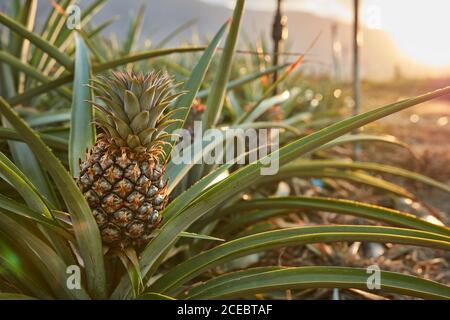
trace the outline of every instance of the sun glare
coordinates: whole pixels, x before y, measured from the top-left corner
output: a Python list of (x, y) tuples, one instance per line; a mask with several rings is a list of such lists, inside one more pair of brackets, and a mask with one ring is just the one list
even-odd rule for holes
[(392, 37), (396, 45), (404, 56), (420, 63), (433, 67), (440, 67), (450, 65), (450, 43), (449, 39), (450, 27), (450, 1), (434, 0), (410, 0), (406, 1), (368, 0), (367, 3), (372, 6), (379, 6), (380, 22), (380, 27), (389, 33)]

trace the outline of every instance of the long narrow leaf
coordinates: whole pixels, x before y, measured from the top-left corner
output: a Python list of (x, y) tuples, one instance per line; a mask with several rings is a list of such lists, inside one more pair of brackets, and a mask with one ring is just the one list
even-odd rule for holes
[(27, 230), (26, 228), (17, 223), (6, 215), (2, 214), (0, 217), (0, 230), (16, 243), (21, 248), (21, 252), (29, 258), (33, 260), (35, 266), (39, 268), (39, 270), (49, 285), (55, 292), (59, 296), (66, 299), (89, 299), (84, 289), (74, 290), (70, 290), (67, 286), (67, 279), (66, 274), (67, 266), (61, 258), (46, 244), (40, 239)]
[[(206, 49), (198, 62), (194, 68), (188, 81), (184, 85), (182, 90), (188, 93), (176, 100), (175, 108), (180, 110), (174, 115), (174, 119), (180, 119), (184, 122), (178, 122), (168, 127), (166, 131), (170, 133), (174, 132), (177, 129), (182, 128), (190, 111), (191, 106), (200, 87), (222, 37), (229, 23), (227, 21), (219, 30)], [(172, 145), (166, 148), (166, 154), (170, 155)]]
[(105, 273), (100, 232), (89, 207), (86, 200), (78, 188), (75, 182), (61, 163), (45, 144), (40, 137), (36, 135), (30, 127), (24, 122), (4, 99), (0, 97), (0, 111), (23, 138), (35, 154), (52, 177), (60, 192), (68, 208), (71, 215), (75, 233), (80, 252), (85, 264), (88, 283), (88, 287), (95, 297), (104, 297), (106, 293)]
[(437, 233), (450, 237), (450, 229), (446, 227), (440, 226), (418, 218), (411, 214), (406, 213), (391, 209), (355, 201), (339, 199), (316, 197), (307, 197), (297, 196), (295, 197), (285, 197), (265, 199), (257, 199), (239, 202), (239, 203), (226, 209), (223, 213), (239, 212), (251, 210), (282, 209), (289, 209), (293, 210), (302, 209), (320, 210), (353, 215), (360, 217), (382, 221), (399, 226)]
[(46, 284), (39, 276), (36, 272), (31, 272), (28, 263), (24, 261), (24, 257), (20, 257), (16, 252), (17, 248), (13, 246), (14, 241), (9, 241), (5, 236), (0, 233), (0, 269), (3, 274), (4, 275), (8, 273), (18, 282), (19, 286), (22, 285), (24, 289), (28, 289), (30, 293), (39, 298), (44, 299), (52, 299), (53, 297), (50, 292), (50, 288)]
[(4, 154), (0, 152), (0, 177), (9, 183), (19, 193), (32, 209), (40, 213), (48, 218), (51, 218), (51, 214), (49, 209), (47, 205), (31, 182), (24, 175)]
[(0, 300), (34, 300), (37, 298), (29, 296), (25, 295), (12, 293), (8, 293), (0, 292)]
[(191, 19), (186, 22), (182, 24), (175, 29), (162, 39), (155, 45), (156, 48), (160, 48), (165, 46), (168, 43), (175, 37), (180, 33), (185, 31), (197, 22), (197, 19)]
[[(52, 79), (42, 74), (41, 72), (30, 65), (22, 62), (18, 59), (10, 54), (6, 52), (0, 51), (0, 60), (8, 64), (12, 67), (17, 70), (22, 71), (27, 75), (33, 78), (38, 80), (43, 83), (48, 83)], [(59, 88), (57, 89), (65, 99), (71, 99), (71, 91), (66, 88)]]
[(214, 126), (217, 122), (221, 113), (225, 96), (227, 83), (230, 75), (233, 56), (234, 54), (240, 27), (245, 1), (243, 0), (237, 0), (233, 15), (229, 33), (226, 40), (224, 50), (223, 50), (219, 66), (216, 72), (219, 76), (215, 77), (206, 104), (206, 108), (202, 118), (203, 128), (205, 130)]
[(156, 281), (152, 287), (152, 291), (164, 293), (175, 287), (182, 284), (214, 266), (241, 256), (264, 250), (295, 245), (302, 245), (312, 243), (350, 241), (365, 241), (390, 242), (414, 245), (427, 246), (450, 250), (450, 237), (427, 232), (396, 228), (372, 226), (313, 226), (311, 227), (301, 227), (264, 232), (230, 241), (200, 254), (177, 265), (162, 277)]
[(397, 138), (393, 136), (389, 135), (382, 135), (364, 134), (360, 133), (358, 134), (353, 134), (345, 135), (334, 140), (324, 145), (320, 148), (315, 151), (317, 151), (330, 148), (339, 145), (348, 143), (361, 142), (382, 142), (387, 143), (398, 146), (403, 148), (409, 152), (413, 158), (417, 158), (413, 151), (409, 145), (401, 141)]
[(324, 169), (308, 170), (286, 171), (280, 170), (279, 174), (271, 176), (267, 176), (261, 183), (266, 183), (269, 181), (293, 177), (293, 176), (303, 178), (324, 178), (341, 179), (363, 184), (407, 198), (414, 198), (414, 195), (404, 188), (398, 185), (376, 177), (367, 174), (363, 172), (351, 171), (335, 170), (326, 168)]
[(69, 165), (71, 173), (76, 178), (79, 174), (79, 169), (80, 161), (84, 159), (87, 151), (95, 141), (95, 128), (93, 122), (93, 109), (89, 101), (92, 101), (92, 89), (87, 85), (90, 78), (90, 62), (87, 50), (82, 37), (78, 35), (75, 36), (76, 45), (73, 97), (71, 111), (71, 125), (69, 143)]
[(0, 195), (0, 208), (14, 213), (20, 216), (22, 216), (35, 221), (45, 226), (52, 228), (57, 232), (64, 236), (67, 240), (72, 240), (73, 237), (67, 231), (57, 224), (54, 220), (44, 216), (42, 214), (32, 210), (28, 207), (24, 205), (6, 197), (7, 196)]
[[(260, 171), (263, 161), (269, 160), (276, 155), (281, 166), (322, 145), (334, 139), (359, 127), (409, 107), (450, 93), (450, 86), (415, 98), (408, 99), (389, 105), (343, 120), (289, 144), (257, 162), (242, 168), (212, 187), (200, 197), (188, 208), (173, 218), (171, 224), (163, 226), (159, 235), (154, 238), (142, 253), (141, 265), (143, 277), (148, 276), (147, 272), (171, 244), (176, 240), (179, 233), (183, 231), (202, 216), (221, 205), (223, 201), (249, 187), (261, 178)], [(125, 279), (123, 279), (115, 291), (122, 292), (121, 296), (128, 296), (131, 291)]]
[[(229, 91), (233, 89), (238, 88), (248, 83), (261, 78), (276, 71), (280, 70), (290, 65), (288, 64), (284, 64), (282, 65), (276, 66), (272, 66), (262, 71), (255, 72), (244, 76), (240, 78), (229, 81), (227, 85), (227, 91)], [(210, 88), (199, 91), (197, 95), (198, 98), (203, 98), (207, 97), (210, 93)]]
[(136, 17), (131, 22), (126, 39), (125, 40), (122, 52), (124, 56), (128, 55), (132, 50), (139, 37), (140, 29), (145, 12), (145, 5), (142, 4), (139, 8)]
[[(68, 150), (68, 147), (67, 140), (60, 138), (59, 137), (47, 134), (40, 134), (40, 136), (45, 143), (51, 147), (56, 149), (63, 150)], [(0, 139), (5, 139), (19, 141), (23, 141), (21, 136), (15, 131), (13, 129), (3, 128), (4, 127), (0, 128)]]
[[(130, 63), (141, 60), (163, 56), (176, 53), (181, 53), (202, 51), (206, 48), (198, 45), (193, 47), (171, 48), (148, 51), (148, 52), (139, 53), (115, 60), (107, 62), (106, 63), (92, 66), (93, 75), (99, 73)], [(73, 74), (69, 74), (56, 79), (55, 80), (30, 89), (23, 93), (7, 99), (11, 105), (16, 105), (24, 102), (40, 94), (45, 93), (58, 87), (71, 82), (73, 79)]]
[[(366, 269), (358, 268), (330, 267), (298, 267), (266, 272), (249, 276), (238, 276), (234, 279), (222, 284), (210, 286), (205, 286), (204, 290), (195, 295), (189, 297), (193, 299), (221, 299), (242, 297), (251, 294), (261, 293), (269, 291), (314, 288), (352, 288), (364, 290), (368, 290), (368, 279), (370, 275)], [(397, 293), (425, 299), (450, 299), (450, 287), (428, 280), (421, 279), (416, 277), (392, 272), (380, 271), (381, 287), (381, 291), (388, 292)]]
[(0, 12), (0, 23), (4, 25), (28, 40), (35, 45), (59, 62), (62, 65), (69, 71), (73, 70), (73, 63), (71, 59), (66, 55), (60, 51), (54, 46), (44, 39), (37, 34), (28, 30), (22, 25), (18, 23), (12, 19), (2, 12)]
[(414, 180), (439, 189), (450, 194), (450, 186), (418, 173), (403, 169), (399, 167), (376, 163), (366, 162), (355, 162), (343, 160), (314, 160), (312, 161), (299, 161), (286, 166), (280, 170), (283, 174), (289, 172), (293, 173), (299, 170), (312, 170), (326, 168), (331, 168), (372, 171), (381, 173), (385, 173)]

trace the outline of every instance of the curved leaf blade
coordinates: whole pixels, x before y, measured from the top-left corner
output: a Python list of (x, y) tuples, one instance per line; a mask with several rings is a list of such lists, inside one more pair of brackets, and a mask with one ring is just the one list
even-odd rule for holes
[[(59, 137), (47, 134), (40, 134), (40, 136), (45, 143), (51, 147), (57, 149), (64, 151), (68, 151), (68, 147), (67, 140), (64, 139)], [(0, 139), (5, 139), (19, 141), (23, 141), (23, 140), (19, 134), (15, 131), (11, 129), (0, 127)]]
[(287, 165), (279, 171), (286, 174), (289, 172), (295, 174), (296, 171), (301, 170), (311, 170), (327, 168), (345, 169), (354, 170), (362, 170), (373, 171), (381, 173), (385, 173), (406, 178), (420, 182), (436, 188), (448, 193), (450, 193), (450, 186), (428, 177), (419, 173), (413, 172), (399, 167), (377, 163), (341, 160), (323, 160), (303, 161), (304, 160)]
[[(194, 100), (201, 85), (223, 35), (229, 23), (227, 21), (219, 30), (210, 43), (194, 68), (188, 80), (183, 87), (183, 91), (187, 91), (187, 93), (178, 99), (175, 104), (175, 109), (181, 109), (176, 113), (174, 115), (174, 119), (181, 119), (183, 122), (178, 122), (168, 127), (166, 131), (170, 133), (174, 132), (175, 130), (183, 127), (190, 110), (192, 103)], [(166, 154), (169, 155), (173, 145), (170, 145), (166, 150)]]
[(12, 219), (3, 213), (0, 217), (0, 230), (9, 238), (14, 240), (16, 245), (20, 247), (23, 254), (28, 258), (32, 260), (33, 264), (46, 280), (49, 285), (59, 297), (66, 299), (89, 299), (89, 297), (86, 293), (83, 288), (78, 290), (70, 290), (67, 286), (67, 276), (66, 274), (67, 266), (63, 260), (48, 245), (24, 227), (17, 223)]
[[(223, 284), (207, 287), (201, 293), (188, 297), (192, 299), (218, 299), (235, 298), (251, 294), (260, 293), (269, 291), (293, 289), (318, 288), (355, 288), (364, 290), (368, 290), (367, 283), (369, 275), (366, 269), (358, 268), (330, 267), (297, 267), (265, 272), (249, 276), (239, 276)], [(393, 272), (381, 271), (381, 291), (403, 294), (426, 299), (450, 299), (450, 288), (442, 284), (428, 280), (421, 279), (416, 277)]]
[(72, 71), (73, 69), (73, 63), (71, 59), (65, 54), (46, 40), (37, 34), (26, 29), (24, 26), (10, 18), (2, 12), (0, 12), (0, 23), (4, 25), (21, 36), (27, 39), (32, 43), (38, 47), (52, 57), (67, 69), (67, 70)]
[(243, 0), (237, 0), (234, 11), (229, 33), (227, 37), (217, 72), (218, 76), (214, 78), (206, 104), (206, 108), (202, 118), (203, 126), (203, 130), (213, 127), (217, 122), (222, 110), (224, 100), (227, 87), (227, 83), (231, 72), (232, 61), (239, 32), (245, 1)]
[(446, 236), (450, 236), (450, 228), (436, 225), (424, 220), (418, 218), (414, 215), (387, 208), (349, 200), (328, 198), (316, 197), (307, 197), (297, 196), (295, 197), (285, 197), (265, 199), (257, 199), (241, 202), (225, 210), (225, 212), (240, 212), (244, 210), (286, 209), (296, 210), (297, 209), (305, 209), (320, 210), (338, 213), (349, 214), (361, 217), (385, 222), (399, 226), (421, 230), (441, 234)]
[[(205, 47), (199, 46), (194, 46), (192, 47), (171, 48), (148, 51), (131, 55), (101, 64), (95, 65), (92, 66), (92, 73), (95, 74), (103, 72), (126, 64), (141, 60), (159, 57), (176, 53), (181, 53), (201, 51), (205, 49)], [(16, 105), (24, 102), (36, 96), (54, 89), (69, 83), (73, 80), (73, 73), (68, 75), (64, 75), (52, 81), (30, 89), (21, 94), (8, 98), (8, 102), (12, 105)]]
[(196, 276), (209, 269), (222, 263), (244, 255), (265, 250), (293, 245), (302, 245), (311, 243), (351, 241), (366, 241), (389, 242), (432, 247), (450, 250), (450, 237), (428, 232), (397, 228), (372, 226), (313, 226), (293, 228), (264, 232), (232, 240), (202, 253), (177, 265), (156, 281), (152, 287), (152, 291), (164, 293), (185, 283)]
[[(450, 93), (450, 87), (442, 89), (413, 98), (394, 103), (374, 110), (345, 119), (289, 144), (255, 163), (243, 167), (212, 187), (181, 213), (172, 219), (172, 223), (163, 226), (159, 235), (154, 238), (144, 250), (142, 254), (141, 265), (143, 276), (149, 276), (147, 273), (159, 259), (166, 249), (176, 241), (178, 235), (202, 216), (221, 205), (223, 200), (244, 190), (260, 179), (260, 171), (263, 162), (270, 162), (271, 157), (277, 156), (281, 166), (309, 152), (334, 139), (359, 127), (409, 107)], [(126, 283), (127, 279), (123, 278), (116, 290), (122, 292), (122, 295), (128, 296), (130, 292), (129, 284)]]
[(95, 143), (95, 127), (93, 123), (94, 116), (94, 112), (90, 102), (92, 99), (92, 90), (88, 85), (91, 73), (90, 68), (90, 61), (87, 49), (82, 38), (78, 34), (75, 36), (76, 50), (75, 56), (74, 79), (73, 94), (71, 112), (71, 122), (69, 144), (69, 165), (72, 176), (76, 177), (79, 175), (80, 161), (84, 159), (87, 151)]
[(36, 135), (26, 122), (22, 120), (11, 106), (0, 96), (0, 111), (27, 143), (42, 165), (52, 177), (60, 192), (70, 212), (79, 249), (85, 265), (88, 283), (88, 287), (95, 297), (105, 297), (106, 293), (105, 271), (100, 233), (97, 225), (85, 198), (78, 188), (75, 182), (58, 159), (45, 144), (40, 137)]

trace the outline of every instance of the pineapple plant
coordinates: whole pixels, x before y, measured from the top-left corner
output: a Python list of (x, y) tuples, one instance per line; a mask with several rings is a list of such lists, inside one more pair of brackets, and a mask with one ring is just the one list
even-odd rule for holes
[(180, 95), (173, 92), (172, 80), (167, 74), (152, 72), (144, 75), (131, 72), (113, 72), (111, 77), (100, 77), (95, 81), (94, 90), (103, 105), (92, 102), (100, 113), (95, 122), (102, 130), (94, 146), (90, 149), (80, 167), (80, 172), (77, 182), (88, 202), (100, 230), (103, 242), (109, 246), (123, 249), (130, 246), (141, 247), (148, 242), (154, 229), (158, 226), (162, 219), (161, 214), (168, 200), (167, 191), (167, 181), (163, 180), (164, 168), (161, 164), (164, 141), (169, 135), (163, 129), (173, 122), (164, 112), (170, 103)]
[(192, 104), (191, 109), (186, 119), (184, 127), (186, 129), (189, 131), (191, 137), (194, 137), (194, 125), (195, 121), (200, 121), (205, 109), (205, 107), (200, 100), (201, 99), (195, 99)]
[[(283, 116), (280, 122), (260, 121), (273, 104), (263, 92), (244, 89), (245, 85), (271, 72), (261, 70), (230, 82), (230, 68), (234, 65), (240, 70), (241, 66), (232, 62), (244, 5), (244, 0), (237, 0), (232, 20), (224, 24), (206, 47), (158, 48), (128, 55), (133, 41), (127, 41), (126, 50), (108, 47), (92, 29), (70, 46), (73, 30), (60, 29), (63, 23), (55, 24), (51, 37), (26, 29), (35, 19), (26, 15), (34, 1), (25, 1), (11, 16), (27, 18), (17, 22), (0, 12), (0, 23), (5, 26), (5, 36), (1, 38), (0, 70), (5, 81), (0, 82), (0, 112), (2, 116), (0, 158), (0, 299), (212, 299), (261, 297), (269, 299), (290, 289), (293, 295), (318, 288), (353, 288), (366, 291), (367, 271), (363, 268), (325, 265), (287, 267), (276, 263), (268, 267), (229, 268), (236, 258), (262, 251), (321, 243), (374, 241), (450, 250), (450, 229), (402, 212), (356, 201), (299, 194), (267, 194), (262, 187), (299, 176), (308, 178), (318, 174), (329, 179), (357, 172), (359, 181), (374, 185), (388, 193), (410, 194), (392, 184), (375, 183), (371, 171), (393, 174), (418, 181), (450, 193), (450, 187), (414, 172), (371, 163), (331, 160), (299, 159), (320, 150), (364, 138), (357, 135), (343, 136), (357, 128), (409, 107), (450, 93), (450, 87), (381, 107), (331, 124), (309, 134), (297, 134), (290, 128), (302, 122), (282, 100)], [(170, 158), (165, 141), (176, 128), (188, 127), (195, 98), (205, 98), (205, 109), (201, 116), (206, 128), (263, 126), (274, 127), (284, 125), (283, 143), (278, 153), (280, 170), (276, 176), (261, 176), (261, 161), (244, 164), (232, 172), (230, 164), (208, 167), (188, 186), (182, 182), (192, 171), (192, 164), (176, 164)], [(158, 69), (157, 57), (203, 50), (183, 85), (186, 94), (172, 102), (180, 93), (175, 93), (170, 77), (161, 73), (142, 74), (117, 72), (108, 77), (97, 77), (92, 88), (86, 85), (93, 75), (126, 65), (146, 65), (141, 70)], [(450, 299), (450, 287), (446, 284), (396, 272), (381, 271), (382, 291), (422, 298)], [(268, 218), (300, 212), (324, 211), (355, 216), (389, 225), (290, 225), (268, 230), (264, 227)], [(232, 104), (223, 109), (225, 97), (234, 89), (247, 91)], [(229, 29), (217, 69), (211, 72), (218, 45)], [(68, 287), (70, 273), (77, 266), (80, 274), (78, 287)], [(257, 116), (241, 107), (260, 100)], [(98, 109), (94, 120), (100, 132), (97, 136), (85, 134), (93, 131), (92, 105)], [(26, 40), (30, 42), (18, 61), (19, 43)], [(90, 89), (96, 93), (99, 103), (87, 103)], [(118, 254), (105, 256), (104, 245), (111, 247)], [(55, 9), (48, 21), (64, 19)], [(85, 12), (93, 11), (104, 1), (95, 1)], [(35, 109), (35, 115), (26, 114), (23, 109)], [(211, 82), (207, 77), (208, 71), (215, 75)], [(85, 14), (83, 24), (93, 15)], [(60, 4), (66, 9), (70, 0)]]

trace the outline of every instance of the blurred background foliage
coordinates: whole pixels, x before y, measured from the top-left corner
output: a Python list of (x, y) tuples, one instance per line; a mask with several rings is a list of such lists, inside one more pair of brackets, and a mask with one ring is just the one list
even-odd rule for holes
[[(428, 147), (448, 137), (446, 124), (425, 132), (399, 127), (407, 114), (407, 127), (423, 120), (417, 108), (377, 124), (371, 122), (391, 113), (446, 94), (448, 89), (386, 106), (383, 112), (365, 106), (365, 116), (349, 119), (354, 103), (348, 81), (336, 78), (332, 73), (308, 72), (308, 66), (320, 64), (312, 55), (291, 52), (289, 41), (279, 65), (273, 65), (272, 45), (265, 36), (249, 37), (245, 29), (239, 31), (243, 1), (237, 1), (233, 20), (222, 27), (215, 37), (195, 34), (171, 48), (173, 41), (196, 23), (189, 20), (154, 40), (151, 33), (144, 29), (144, 4), (126, 23), (114, 17), (93, 23), (92, 18), (100, 12), (106, 0), (83, 2), (79, 30), (67, 28), (67, 9), (75, 0), (45, 2), (46, 16), (38, 11), (37, 1), (15, 1), (2, 4), (0, 58), (2, 108), (0, 188), (1, 192), (0, 247), (1, 252), (0, 297), (35, 296), (41, 298), (129, 298), (133, 296), (155, 298), (155, 292), (165, 297), (190, 298), (230, 297), (272, 299), (368, 299), (403, 298), (402, 293), (418, 297), (449, 298), (449, 235), (448, 196), (450, 192), (447, 148), (436, 150)], [(96, 236), (91, 234), (92, 246), (72, 226), (89, 218), (73, 212), (83, 207), (82, 196), (69, 186), (63, 189), (67, 173), (60, 173), (63, 167), (54, 168), (59, 177), (48, 166), (59, 158), (66, 169), (76, 158), (69, 150), (79, 151), (92, 143), (92, 135), (75, 134), (92, 130), (87, 120), (74, 130), (74, 115), (88, 120), (91, 109), (84, 99), (92, 93), (85, 85), (93, 75), (108, 72), (115, 69), (136, 71), (165, 70), (191, 89), (189, 98), (171, 106), (175, 109), (185, 102), (189, 112), (183, 127), (192, 129), (193, 120), (202, 120), (207, 127), (280, 128), (285, 164), (276, 176), (253, 178), (256, 164), (178, 167), (168, 160), (167, 174), (170, 179), (171, 204), (165, 211), (165, 223), (153, 242), (135, 259), (129, 255), (122, 266), (118, 258), (105, 256), (105, 270), (98, 272), (90, 261), (103, 261)], [(383, 105), (411, 95), (411, 81), (402, 79), (390, 84), (363, 81), (364, 105)], [(86, 290), (76, 295), (64, 288), (65, 265), (83, 261)], [(365, 286), (365, 267), (378, 264), (381, 269), (416, 276), (412, 278), (396, 273), (385, 273), (387, 292), (369, 292)], [(127, 29), (125, 38), (106, 37), (102, 31), (114, 24)], [(437, 83), (419, 82), (414, 89), (423, 92), (437, 88)], [(53, 150), (37, 152), (39, 137)], [(53, 285), (48, 277), (49, 268), (60, 270)], [(316, 287), (311, 283), (328, 277), (331, 281)], [(283, 279), (290, 273), (297, 275), (293, 283)], [(274, 95), (273, 72), (279, 74)], [(37, 248), (27, 248), (25, 242), (35, 241)], [(325, 266), (347, 266), (355, 269), (333, 269)], [(354, 152), (355, 143), (361, 148), (357, 158)], [(350, 285), (338, 284), (347, 276)], [(30, 250), (38, 251), (42, 257), (36, 258)], [(12, 241), (20, 235), (25, 243)], [(66, 198), (66, 193), (75, 193), (72, 199)], [(212, 199), (221, 199), (212, 207)], [(363, 132), (355, 130), (365, 124)], [(401, 230), (384, 225), (401, 226)]]

